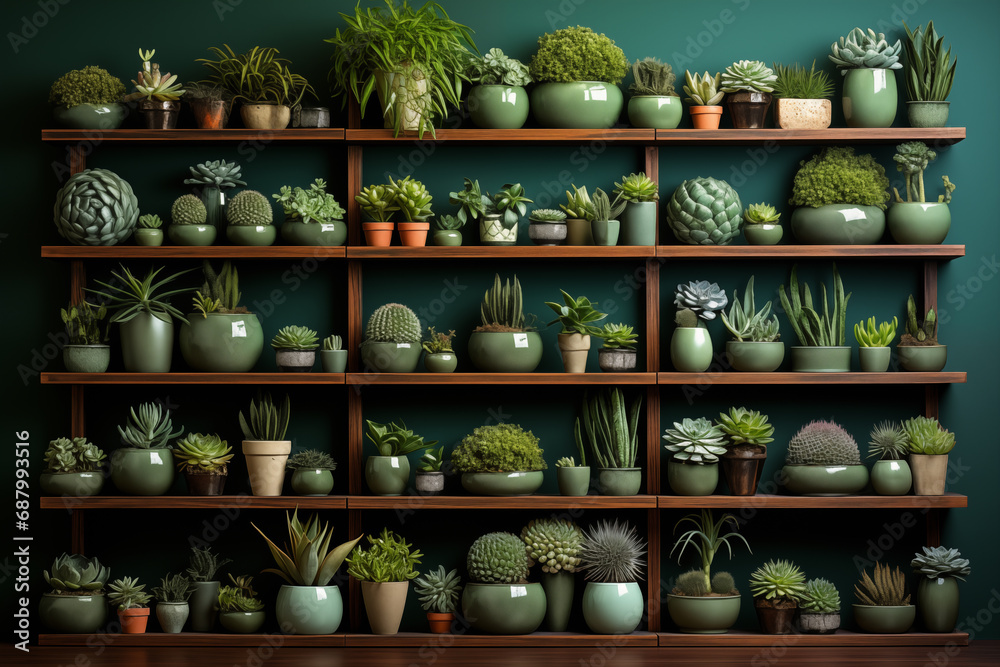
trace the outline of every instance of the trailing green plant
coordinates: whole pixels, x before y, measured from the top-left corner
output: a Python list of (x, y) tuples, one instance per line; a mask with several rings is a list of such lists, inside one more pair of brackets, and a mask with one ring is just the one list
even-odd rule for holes
[(177, 432), (171, 432), (172, 426), (169, 408), (163, 408), (157, 403), (149, 402), (140, 404), (137, 412), (135, 407), (130, 408), (130, 419), (124, 427), (117, 427), (123, 442), (128, 447), (140, 449), (171, 449), (169, 441), (182, 435), (184, 430), (183, 426)]
[(191, 194), (186, 194), (177, 198), (174, 202), (171, 208), (171, 215), (172, 223), (176, 225), (205, 225), (207, 217), (207, 209), (201, 199), (195, 195)]
[(721, 73), (717, 72), (714, 76), (706, 72), (702, 75), (695, 73), (693, 77), (690, 72), (685, 70), (685, 84), (682, 89), (687, 96), (684, 101), (693, 106), (717, 106), (723, 99), (725, 92), (721, 90)]
[(375, 309), (367, 322), (364, 338), (366, 342), (381, 342), (417, 344), (421, 341), (421, 327), (417, 315), (407, 306), (397, 303), (387, 303)]
[(766, 451), (766, 445), (773, 441), (774, 426), (768, 422), (768, 417), (757, 411), (749, 410), (743, 407), (731, 407), (728, 413), (721, 412), (717, 420), (718, 427), (729, 439), (727, 447), (739, 448), (743, 447), (760, 448)]
[(874, 427), (870, 434), (870, 438), (867, 458), (876, 457), (880, 460), (902, 460), (909, 451), (908, 437), (906, 432), (898, 422), (884, 421)]
[(79, 554), (70, 554), (64, 553), (55, 558), (50, 570), (43, 570), (44, 579), (52, 588), (54, 593), (64, 595), (92, 595), (101, 593), (105, 584), (110, 577), (110, 570), (101, 564), (96, 557), (88, 558)]
[(937, 315), (932, 306), (928, 308), (922, 320), (918, 322), (916, 304), (912, 293), (907, 299), (906, 332), (901, 335), (899, 345), (908, 346), (923, 346), (939, 344), (937, 338)]
[(574, 423), (574, 440), (583, 460), (585, 448), (582, 433), (586, 433), (587, 441), (599, 468), (634, 468), (638, 449), (638, 433), (639, 415), (642, 402), (642, 395), (637, 393), (626, 411), (625, 395), (619, 387), (601, 389), (593, 394), (585, 393), (580, 409), (581, 413)]
[(622, 81), (629, 69), (629, 63), (622, 49), (617, 46), (614, 41), (603, 33), (596, 33), (588, 27), (570, 26), (541, 36), (538, 40), (538, 48), (530, 63), (529, 70), (537, 83), (554, 82), (601, 81), (615, 85)]
[(399, 536), (384, 527), (378, 538), (368, 534), (369, 549), (365, 551), (360, 545), (356, 546), (346, 559), (348, 566), (348, 574), (357, 580), (380, 583), (409, 581), (420, 574), (415, 568), (423, 554), (418, 550), (411, 550), (412, 545)]
[(613, 323), (605, 323), (600, 333), (595, 335), (600, 336), (603, 342), (602, 349), (613, 349), (634, 350), (638, 339), (638, 335), (634, 333), (633, 328), (623, 323), (611, 324)]
[(347, 556), (360, 540), (362, 536), (330, 548), (333, 532), (329, 524), (320, 522), (318, 514), (313, 513), (304, 524), (297, 518), (297, 507), (290, 517), (286, 510), (286, 520), (288, 531), (288, 540), (283, 551), (251, 522), (251, 524), (266, 541), (278, 568), (269, 568), (262, 571), (277, 574), (291, 586), (327, 586)]
[(895, 316), (892, 322), (882, 322), (876, 328), (876, 321), (873, 315), (867, 321), (863, 321), (855, 324), (854, 329), (855, 337), (860, 347), (888, 347), (894, 338), (898, 325), (898, 321)]
[(526, 65), (516, 59), (506, 56), (500, 48), (492, 48), (482, 57), (470, 55), (464, 71), (470, 82), (483, 85), (526, 86), (533, 81)]
[(342, 349), (342, 337), (334, 334), (323, 339), (322, 348), (325, 351), (337, 351)]
[(622, 201), (634, 203), (641, 202), (650, 202), (658, 200), (658, 185), (643, 172), (633, 173), (623, 177), (622, 182), (615, 182), (615, 203)]
[(526, 431), (519, 424), (501, 423), (476, 427), (471, 434), (467, 434), (453, 450), (451, 454), (451, 463), (458, 472), (521, 472), (545, 470), (547, 465), (543, 457), (544, 450), (539, 447), (539, 440), (530, 430)]
[(937, 419), (923, 416), (917, 416), (904, 421), (902, 426), (907, 436), (909, 451), (914, 454), (931, 455), (939, 455), (948, 454), (955, 446), (955, 437), (953, 433), (943, 428)]
[(172, 75), (168, 72), (161, 74), (158, 63), (150, 62), (155, 53), (155, 49), (147, 51), (139, 48), (139, 56), (142, 61), (142, 68), (132, 82), (137, 91), (123, 97), (123, 101), (132, 101), (142, 99), (153, 101), (178, 101), (185, 91), (181, 83), (177, 82), (177, 75)]
[(235, 585), (224, 585), (219, 590), (217, 601), (219, 612), (223, 613), (242, 612), (242, 613), (259, 611), (263, 609), (265, 605), (261, 600), (257, 598), (257, 593), (252, 589), (251, 584), (253, 577), (248, 576), (235, 579), (229, 574), (230, 579)]
[(281, 328), (273, 338), (271, 342), (271, 347), (276, 350), (313, 350), (319, 347), (317, 332), (305, 326), (290, 325)]
[(789, 441), (786, 457), (786, 465), (846, 466), (860, 464), (860, 455), (856, 441), (844, 428), (832, 421), (815, 420), (803, 426)]
[(447, 333), (440, 333), (435, 331), (435, 327), (429, 326), (427, 337), (421, 344), (422, 348), (429, 354), (438, 353), (453, 353), (452, 340), (456, 335), (455, 330), (451, 330)]
[(571, 184), (572, 192), (566, 190), (567, 203), (559, 205), (566, 213), (568, 218), (581, 219), (591, 221), (594, 219), (593, 203), (585, 186), (578, 188), (575, 184)]
[(76, 437), (71, 439), (62, 437), (50, 441), (44, 455), (46, 473), (65, 473), (92, 472), (100, 469), (106, 458), (105, 452), (84, 437)]
[(253, 226), (265, 226), (273, 223), (273, 211), (270, 203), (263, 194), (255, 190), (244, 190), (229, 199), (226, 209), (227, 220), (230, 225)]
[(190, 597), (193, 593), (195, 588), (191, 579), (185, 576), (181, 573), (171, 574), (169, 573), (160, 579), (160, 586), (154, 586), (151, 590), (156, 601), (162, 603), (187, 602)]
[(749, 584), (751, 593), (754, 598), (761, 598), (767, 600), (787, 600), (796, 601), (800, 600), (806, 589), (805, 583), (806, 579), (805, 574), (791, 561), (780, 559), (768, 561), (752, 573)]
[(560, 333), (565, 334), (577, 333), (583, 335), (592, 335), (599, 336), (602, 332), (601, 328), (592, 325), (591, 322), (598, 322), (606, 318), (607, 314), (596, 310), (593, 303), (586, 296), (573, 297), (563, 290), (560, 290), (564, 303), (546, 302), (546, 305), (554, 311), (557, 317), (549, 322), (547, 326), (559, 323), (561, 327)]
[(249, 421), (245, 418), (242, 409), (239, 414), (239, 423), (245, 439), (253, 441), (280, 441), (284, 440), (290, 417), (290, 400), (287, 393), (280, 407), (274, 404), (269, 393), (259, 394), (256, 401), (251, 400), (249, 411)]
[(557, 209), (535, 209), (530, 214), (528, 219), (532, 222), (564, 223), (567, 216), (565, 212)]
[(137, 227), (141, 229), (159, 229), (162, 225), (162, 219), (156, 214), (146, 214), (138, 216)]
[(745, 209), (743, 213), (743, 219), (746, 224), (772, 224), (778, 222), (781, 214), (776, 211), (775, 207), (762, 202), (760, 203), (752, 204)]
[(777, 75), (761, 61), (740, 60), (733, 63), (722, 73), (720, 90), (727, 93), (734, 93), (740, 91), (754, 91), (764, 93), (770, 93), (774, 90), (773, 85)]
[(728, 303), (728, 299), (724, 290), (719, 287), (717, 283), (710, 283), (704, 280), (699, 280), (677, 285), (674, 291), (675, 296), (674, 303), (679, 309), (675, 317), (675, 323), (680, 327), (695, 327), (704, 326), (701, 322), (714, 320), (717, 312), (722, 310)]
[(304, 77), (291, 71), (289, 67), (291, 63), (288, 59), (279, 57), (279, 51), (271, 47), (264, 48), (256, 46), (242, 54), (237, 54), (225, 43), (222, 48), (212, 47), (208, 49), (216, 58), (215, 60), (203, 58), (195, 59), (209, 70), (209, 77), (199, 83), (226, 89), (232, 96), (233, 102), (242, 101), (247, 104), (274, 104), (292, 107), (300, 103), (307, 92), (316, 99), (316, 92)]
[(92, 104), (97, 105), (121, 102), (125, 92), (125, 85), (119, 78), (112, 75), (105, 69), (95, 66), (87, 66), (81, 69), (69, 71), (54, 82), (49, 91), (48, 101), (53, 104), (69, 107), (85, 104)]
[(421, 457), (417, 468), (417, 472), (427, 473), (436, 472), (441, 472), (441, 468), (444, 462), (444, 447), (442, 446), (435, 449), (431, 447), (427, 448)]
[(366, 436), (375, 446), (380, 456), (405, 456), (420, 449), (437, 444), (437, 440), (424, 442), (423, 437), (406, 428), (404, 424), (398, 425), (394, 422), (383, 424), (370, 420), (366, 420), (367, 429)]
[(869, 154), (855, 155), (854, 148), (849, 146), (830, 146), (806, 160), (801, 161), (793, 181), (792, 196), (787, 203), (795, 205), (817, 207), (830, 204), (847, 204), (873, 206), (885, 210), (889, 195), (888, 191), (889, 183), (884, 167)]
[(426, 611), (445, 614), (455, 613), (462, 588), (457, 570), (453, 569), (446, 572), (443, 564), (414, 579), (414, 590), (422, 607)]
[(330, 454), (314, 449), (306, 449), (289, 456), (284, 467), (289, 470), (295, 470), (304, 469), (309, 470), (316, 469), (335, 470), (337, 466), (336, 462)]
[(192, 177), (184, 179), (184, 184), (198, 186), (205, 188), (228, 189), (238, 186), (247, 186), (246, 182), (241, 179), (241, 166), (234, 161), (230, 162), (221, 159), (197, 164), (198, 165), (188, 167)]
[(110, 604), (117, 606), (119, 611), (130, 609), (147, 607), (153, 596), (144, 591), (145, 586), (139, 583), (137, 578), (127, 576), (117, 579), (109, 585), (108, 600)]
[(228, 558), (221, 558), (216, 554), (212, 552), (211, 547), (200, 548), (196, 547), (192, 547), (189, 561), (189, 565), (186, 569), (187, 575), (195, 582), (201, 582), (214, 581), (218, 571), (227, 564), (233, 561)]
[(840, 611), (840, 597), (836, 586), (828, 580), (821, 578), (816, 578), (806, 581), (804, 590), (799, 599), (799, 608), (803, 613), (826, 614), (836, 613)]
[(593, 212), (593, 219), (600, 222), (618, 219), (618, 217), (624, 209), (626, 202), (616, 202), (613, 205), (607, 193), (600, 188), (596, 188), (592, 197), (591, 201)]
[(453, 215), (447, 214), (437, 216), (431, 220), (431, 229), (438, 231), (458, 231), (465, 225), (465, 221)]
[(156, 277), (163, 268), (151, 269), (141, 280), (137, 278), (124, 266), (120, 265), (122, 273), (110, 272), (115, 281), (113, 284), (95, 280), (97, 284), (103, 286), (105, 290), (86, 288), (86, 290), (102, 298), (114, 312), (109, 321), (113, 323), (129, 322), (141, 313), (146, 313), (164, 321), (170, 321), (171, 317), (187, 323), (183, 314), (169, 303), (169, 297), (192, 291), (192, 288), (182, 288), (159, 293), (158, 291), (192, 269), (184, 270), (155, 282)]
[(663, 63), (656, 58), (648, 57), (641, 60), (636, 60), (632, 65), (632, 69), (634, 81), (629, 86), (629, 91), (634, 95), (671, 96), (677, 96), (673, 85), (676, 77), (669, 63)]
[(854, 589), (859, 604), (874, 606), (905, 606), (909, 604), (910, 596), (906, 591), (906, 577), (899, 567), (891, 571), (888, 565), (884, 566), (876, 561), (873, 576), (869, 576), (867, 570), (863, 570), (861, 579), (855, 585)]
[(526, 547), (530, 567), (538, 563), (544, 573), (574, 572), (581, 564), (579, 553), (582, 547), (583, 531), (571, 520), (558, 518), (532, 519), (522, 530), (520, 536)]
[(99, 345), (107, 342), (109, 323), (105, 324), (103, 334), (100, 325), (107, 315), (107, 307), (102, 305), (96, 307), (81, 299), (69, 305), (67, 309), (60, 309), (60, 316), (64, 324), (71, 345)]
[(281, 205), (287, 220), (310, 224), (321, 223), (330, 223), (343, 219), (345, 212), (334, 196), (326, 191), (326, 180), (317, 177), (307, 190), (300, 187), (280, 186), (279, 193), (271, 195), (273, 199)]
[(817, 311), (808, 284), (804, 283), (800, 286), (797, 276), (797, 265), (792, 265), (788, 296), (784, 285), (779, 285), (779, 298), (786, 315), (802, 346), (845, 346), (846, 315), (847, 305), (852, 293), (845, 293), (842, 280), (835, 264), (833, 264), (833, 310), (829, 310), (826, 283), (820, 283), (820, 297), (819, 301), (822, 305), (822, 312)]
[(674, 429), (667, 428), (662, 438), (666, 441), (664, 448), (672, 454), (671, 458), (675, 461), (700, 465), (718, 463), (719, 456), (726, 453), (726, 448), (723, 444), (724, 432), (707, 418), (702, 417), (694, 419), (685, 418), (680, 422), (673, 422)]
[(516, 584), (526, 582), (529, 568), (529, 560), (524, 543), (518, 536), (508, 532), (494, 532), (483, 535), (475, 540), (471, 546), (467, 555), (467, 568), (470, 581), (481, 583)]
[(822, 69), (818, 71), (814, 68), (817, 61), (813, 60), (811, 67), (808, 71), (797, 63), (788, 66), (777, 63), (772, 63), (776, 78), (773, 83), (773, 92), (776, 98), (797, 99), (827, 99), (831, 97), (834, 91), (834, 84), (827, 72)]
[(841, 70), (841, 74), (845, 76), (849, 69), (865, 68), (886, 69), (896, 70), (903, 68), (898, 58), (902, 48), (899, 40), (890, 46), (883, 33), (877, 33), (870, 28), (866, 30), (856, 27), (846, 37), (842, 37), (831, 45), (832, 54), (827, 57)]
[(526, 326), (521, 286), (515, 274), (513, 284), (509, 278), (502, 283), (499, 274), (495, 274), (493, 286), (486, 292), (480, 305), (481, 325), (476, 327), (475, 331), (500, 332), (521, 332), (530, 330), (531, 326)]
[(403, 221), (425, 221), (433, 215), (431, 208), (432, 197), (428, 192), (423, 183), (408, 176), (397, 181), (389, 176), (389, 191), (393, 197), (393, 203), (398, 210)]
[(227, 473), (227, 464), (232, 458), (231, 447), (216, 434), (189, 433), (182, 439), (177, 441), (174, 451), (174, 456), (178, 470), (183, 472), (188, 471), (223, 475)]
[(463, 189), (458, 191), (449, 193), (449, 203), (459, 207), (456, 217), (464, 224), (470, 220), (475, 220), (487, 212), (487, 208), (492, 205), (492, 199), (483, 193), (477, 180), (463, 178)]
[(646, 565), (642, 557), (646, 552), (646, 544), (637, 533), (635, 527), (626, 522), (619, 524), (617, 518), (614, 523), (604, 520), (597, 522), (584, 531), (578, 554), (581, 564), (575, 568), (585, 572), (585, 579), (604, 583), (630, 583), (643, 578), (642, 568)]
[(943, 37), (938, 37), (932, 20), (925, 26), (918, 25), (912, 32), (903, 21), (907, 37), (904, 46), (907, 63), (905, 79), (907, 98), (911, 101), (945, 101), (951, 89), (957, 65), (957, 58), (951, 59), (951, 45), (945, 50)]
[(520, 183), (507, 183), (495, 194), (491, 195), (493, 210), (502, 216), (500, 221), (503, 227), (508, 230), (514, 227), (520, 218), (526, 214), (527, 210), (526, 205), (534, 201), (524, 196), (525, 191)]
[(923, 553), (915, 553), (910, 565), (918, 575), (923, 575), (929, 579), (933, 580), (944, 577), (952, 577), (965, 581), (964, 577), (971, 573), (968, 559), (961, 558), (961, 553), (956, 549), (950, 549), (942, 546), (930, 547), (922, 546)]
[[(913, 141), (898, 145), (893, 159), (896, 163), (897, 171), (903, 172), (905, 176), (907, 197), (906, 202), (925, 203), (924, 172), (930, 162), (937, 158), (936, 152), (930, 149), (922, 141)], [(950, 203), (955, 185), (944, 175), (945, 194), (938, 197), (938, 203)], [(897, 189), (893, 188), (896, 203), (904, 203)]]
[(776, 314), (771, 314), (772, 303), (769, 299), (758, 312), (755, 305), (754, 284), (754, 276), (751, 276), (747, 283), (743, 300), (739, 299), (737, 290), (733, 289), (733, 298), (728, 315), (724, 309), (719, 311), (725, 328), (732, 334), (734, 341), (769, 342), (780, 339), (779, 322)]

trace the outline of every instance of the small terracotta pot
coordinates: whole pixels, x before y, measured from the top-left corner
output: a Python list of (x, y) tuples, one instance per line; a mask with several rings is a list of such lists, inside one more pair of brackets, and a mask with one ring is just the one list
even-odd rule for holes
[(425, 245), (430, 226), (428, 222), (399, 222), (397, 226), (398, 227), (400, 239), (403, 246), (409, 246), (413, 247)]
[(718, 129), (720, 124), (723, 110), (723, 106), (690, 106), (689, 111), (694, 129)]
[(427, 612), (426, 614), (431, 633), (442, 634), (446, 634), (450, 632), (451, 625), (455, 617), (453, 613), (445, 613)]
[(150, 610), (147, 608), (130, 608), (132, 609), (120, 610), (118, 614), (123, 634), (138, 634), (145, 633)]
[(390, 222), (364, 222), (362, 225), (367, 245), (379, 247), (386, 247), (390, 246), (394, 227), (394, 223)]

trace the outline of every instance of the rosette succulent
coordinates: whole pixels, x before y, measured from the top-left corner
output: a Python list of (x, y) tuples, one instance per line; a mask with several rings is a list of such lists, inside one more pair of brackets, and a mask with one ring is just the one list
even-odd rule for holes
[(60, 235), (74, 245), (103, 246), (115, 245), (128, 237), (133, 231), (139, 214), (138, 201), (130, 184), (115, 173), (104, 169), (87, 169), (71, 176), (63, 187), (57, 192), (53, 209), (54, 221)]
[(674, 304), (678, 307), (678, 313), (675, 319), (678, 325), (684, 327), (700, 326), (700, 320), (710, 321), (715, 319), (717, 311), (721, 311), (728, 304), (728, 299), (724, 291), (717, 284), (702, 280), (700, 281), (691, 281), (686, 284), (678, 284), (675, 290)]
[(173, 204), (171, 210), (171, 218), (174, 225), (201, 225), (206, 223), (207, 217), (207, 210), (204, 204), (200, 198), (192, 194), (186, 194), (176, 199)]
[(495, 532), (478, 537), (470, 548), (467, 557), (467, 567), (470, 580), (479, 583), (495, 583), (504, 584), (521, 583), (526, 581), (529, 565), (528, 557), (524, 544), (518, 536), (508, 532)]
[(877, 33), (870, 28), (866, 31), (857, 26), (846, 37), (842, 37), (831, 45), (831, 54), (829, 58), (841, 71), (844, 76), (849, 69), (867, 68), (888, 69), (896, 70), (902, 68), (899, 58), (902, 48), (900, 40), (891, 45), (886, 41), (884, 33)]
[(529, 560), (529, 567), (539, 562), (544, 573), (574, 572), (580, 562), (578, 555), (583, 537), (581, 529), (573, 522), (567, 519), (535, 519), (522, 529), (521, 538), (526, 546), (526, 550)]
[(799, 600), (806, 591), (805, 575), (793, 562), (785, 560), (770, 560), (751, 574), (750, 589), (753, 597), (769, 600), (779, 599), (792, 600)]
[(530, 214), (528, 219), (532, 222), (540, 222), (557, 223), (566, 222), (567, 214), (560, 210), (554, 209), (535, 209)]
[(177, 441), (174, 451), (174, 456), (178, 470), (183, 471), (190, 469), (197, 472), (204, 473), (226, 474), (228, 461), (233, 457), (230, 446), (216, 434), (189, 433), (182, 439)]
[(54, 592), (67, 594), (79, 591), (100, 591), (110, 577), (110, 570), (102, 565), (96, 557), (90, 559), (78, 554), (69, 555), (64, 553), (54, 559), (50, 571), (43, 571), (43, 575), (47, 583), (52, 586)]
[(460, 578), (457, 571), (453, 569), (446, 572), (443, 565), (439, 565), (438, 568), (418, 577), (414, 582), (414, 591), (418, 595), (423, 609), (437, 613), (454, 613), (457, 607), (459, 591), (461, 591)]
[(833, 583), (823, 578), (817, 578), (806, 581), (805, 589), (801, 596), (799, 607), (805, 613), (833, 614), (840, 611), (840, 597), (838, 591)]
[(932, 547), (922, 547), (923, 554), (916, 553), (911, 563), (916, 573), (921, 574), (932, 580), (943, 577), (953, 577), (965, 581), (964, 577), (971, 573), (968, 559), (961, 558), (960, 552), (956, 549), (949, 549), (942, 546)]
[(275, 349), (294, 350), (309, 350), (316, 349), (319, 345), (316, 331), (304, 326), (289, 325), (282, 328), (278, 332), (273, 338), (270, 345)]
[(768, 421), (768, 417), (756, 411), (752, 411), (742, 407), (731, 407), (728, 413), (720, 413), (717, 423), (721, 431), (729, 437), (729, 441), (732, 446), (740, 446), (744, 445), (764, 447), (773, 440), (774, 427)]
[(844, 466), (860, 464), (860, 455), (856, 441), (842, 426), (830, 421), (816, 420), (805, 425), (792, 437), (789, 443), (786, 458), (786, 464), (793, 465)]
[(191, 177), (184, 180), (184, 184), (222, 189), (232, 188), (238, 186), (246, 186), (246, 182), (241, 179), (241, 166), (235, 162), (228, 162), (222, 159), (198, 164), (190, 167)]
[(390, 176), (389, 181), (389, 191), (393, 197), (394, 205), (401, 215), (401, 220), (408, 221), (425, 221), (433, 215), (431, 208), (432, 197), (423, 184), (409, 176), (397, 181)]
[(716, 425), (704, 417), (693, 419), (685, 418), (680, 422), (674, 422), (674, 428), (665, 429), (665, 433), (662, 437), (666, 442), (664, 448), (672, 454), (672, 458), (676, 461), (700, 465), (717, 463), (719, 456), (726, 453), (726, 448), (723, 444), (724, 432)]
[(727, 67), (721, 76), (721, 91), (728, 93), (733, 93), (739, 91), (755, 91), (763, 93), (771, 93), (774, 89), (773, 85), (776, 79), (774, 72), (761, 61), (740, 60)]
[(91, 472), (100, 468), (106, 458), (105, 452), (82, 436), (71, 439), (65, 438), (60, 438), (50, 441), (44, 455), (47, 473), (62, 473)]
[(151, 62), (151, 58), (155, 55), (155, 49), (146, 51), (140, 48), (139, 55), (142, 61), (142, 69), (137, 74), (137, 79), (131, 80), (137, 91), (124, 97), (124, 101), (132, 101), (142, 99), (161, 101), (178, 101), (185, 91), (177, 80), (177, 75), (172, 75), (168, 72), (161, 74), (158, 63)]
[(742, 205), (736, 191), (725, 181), (709, 177), (699, 177), (694, 179), (686, 180), (674, 191), (667, 205), (667, 221), (676, 238), (683, 243), (706, 245), (727, 245), (738, 236), (742, 223)]
[(683, 90), (687, 96), (684, 101), (693, 106), (716, 106), (723, 98), (725, 93), (721, 89), (721, 74), (717, 72), (714, 76), (706, 71), (702, 76), (696, 73), (692, 76), (690, 72), (685, 71), (685, 83)]
[(937, 419), (923, 416), (918, 416), (904, 421), (902, 426), (907, 435), (909, 451), (915, 454), (939, 455), (949, 453), (955, 445), (955, 435), (942, 427)]
[(230, 199), (226, 211), (228, 223), (232, 225), (244, 225), (248, 226), (269, 225), (273, 220), (273, 211), (270, 203), (262, 193), (254, 190), (243, 190)]
[(776, 223), (779, 219), (781, 214), (776, 211), (775, 207), (762, 202), (762, 203), (751, 204), (743, 213), (744, 222), (748, 224), (759, 224)]

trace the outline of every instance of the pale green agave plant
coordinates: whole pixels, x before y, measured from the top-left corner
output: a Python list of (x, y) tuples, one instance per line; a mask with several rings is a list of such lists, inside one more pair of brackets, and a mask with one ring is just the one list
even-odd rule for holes
[(756, 60), (740, 60), (727, 67), (721, 76), (721, 91), (728, 93), (732, 93), (740, 91), (755, 91), (763, 93), (773, 93), (776, 76), (771, 68), (767, 67), (763, 62)]
[(877, 33), (870, 28), (866, 31), (857, 26), (850, 32), (846, 38), (842, 37), (831, 45), (832, 54), (828, 56), (841, 70), (842, 75), (846, 75), (848, 69), (867, 68), (900, 70), (903, 66), (899, 61), (899, 55), (902, 49), (899, 39), (892, 46), (888, 43), (883, 33)]
[(333, 531), (329, 524), (321, 523), (317, 514), (312, 514), (304, 524), (297, 518), (297, 507), (291, 516), (286, 515), (288, 531), (288, 542), (284, 551), (280, 548), (263, 533), (258, 527), (251, 523), (254, 528), (265, 539), (278, 567), (262, 570), (278, 575), (290, 585), (307, 586), (327, 586), (349, 553), (361, 539), (360, 535), (353, 540), (331, 547), (331, 543)]
[(780, 326), (777, 316), (771, 314), (772, 302), (768, 300), (760, 311), (756, 310), (754, 291), (754, 276), (751, 276), (747, 284), (742, 302), (739, 298), (737, 290), (733, 290), (733, 298), (728, 315), (724, 309), (719, 312), (725, 328), (732, 334), (734, 341), (769, 342), (776, 341), (780, 336), (779, 330)]
[(683, 90), (687, 96), (684, 101), (691, 105), (700, 106), (714, 106), (719, 104), (723, 98), (725, 93), (721, 89), (721, 73), (717, 72), (713, 77), (706, 71), (702, 76), (696, 73), (692, 76), (690, 72), (685, 71), (685, 83)]
[(443, 565), (439, 565), (436, 569), (432, 570), (414, 580), (414, 591), (417, 595), (423, 609), (437, 613), (455, 613), (462, 588), (457, 570), (453, 569), (446, 572)]
[(319, 345), (316, 331), (304, 326), (291, 325), (281, 328), (271, 341), (271, 347), (277, 350), (315, 350)]
[(168, 441), (183, 435), (184, 427), (175, 432), (171, 432), (172, 426), (169, 409), (163, 408), (158, 404), (150, 402), (139, 405), (138, 413), (134, 407), (130, 409), (130, 420), (124, 428), (118, 425), (118, 430), (124, 443), (129, 447), (141, 449), (167, 449), (172, 448)]

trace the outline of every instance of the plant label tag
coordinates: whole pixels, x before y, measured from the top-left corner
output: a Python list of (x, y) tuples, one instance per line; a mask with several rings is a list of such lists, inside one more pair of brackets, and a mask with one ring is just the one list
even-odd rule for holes
[(526, 333), (513, 333), (515, 348), (528, 348), (529, 346), (527, 335)]
[(219, 194), (219, 204), (224, 207), (226, 204), (226, 197), (224, 192), (220, 189)]
[(884, 91), (887, 87), (887, 78), (885, 69), (874, 69), (873, 72), (874, 86), (875, 92)]
[(619, 598), (628, 594), (628, 589), (627, 584), (623, 583), (618, 583), (617, 585)]
[(408, 343), (397, 343), (397, 349), (408, 349), (412, 346)]
[(245, 338), (247, 335), (244, 321), (233, 321), (232, 324), (232, 338)]
[(527, 596), (527, 590), (525, 586), (510, 586), (510, 594), (512, 598), (525, 597)]
[(399, 462), (399, 458), (397, 457), (391, 457), (390, 462), (391, 467), (394, 468), (398, 468), (400, 467)]
[(331, 232), (335, 231), (335, 225), (331, 223), (321, 223), (321, 232)]

